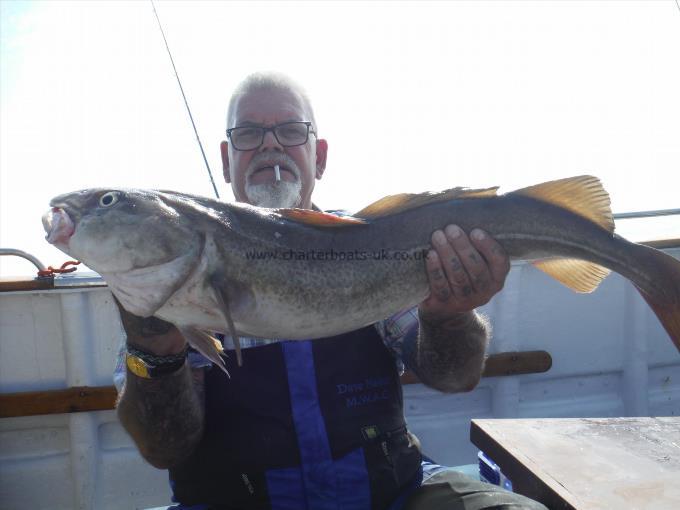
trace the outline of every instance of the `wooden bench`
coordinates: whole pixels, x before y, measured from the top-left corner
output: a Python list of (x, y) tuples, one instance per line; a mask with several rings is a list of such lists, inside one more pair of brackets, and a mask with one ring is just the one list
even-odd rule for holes
[[(108, 410), (114, 409), (117, 393), (114, 386), (101, 386), (99, 387), (74, 387), (63, 389), (23, 392), (0, 394), (0, 418), (80, 412)], [(550, 354), (545, 351), (525, 351), (523, 352), (508, 352), (491, 355), (487, 360), (483, 377), (494, 377), (545, 372), (550, 369), (552, 362)], [(411, 372), (407, 372), (401, 377), (402, 384), (414, 384), (419, 382), (416, 376)]]

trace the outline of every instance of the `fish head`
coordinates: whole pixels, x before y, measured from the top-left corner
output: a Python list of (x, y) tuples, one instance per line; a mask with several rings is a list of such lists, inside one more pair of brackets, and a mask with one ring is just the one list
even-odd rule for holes
[(175, 259), (195, 249), (198, 235), (176, 208), (164, 202), (162, 193), (145, 190), (115, 189), (98, 188), (78, 191), (57, 196), (50, 201), (50, 209), (44, 214), (42, 219), (47, 241), (70, 256), (83, 262), (97, 272), (104, 273), (127, 271), (159, 265)]

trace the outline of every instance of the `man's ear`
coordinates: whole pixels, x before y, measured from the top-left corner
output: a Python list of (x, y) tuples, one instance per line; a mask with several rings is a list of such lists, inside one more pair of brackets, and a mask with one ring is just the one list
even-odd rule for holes
[(231, 183), (229, 168), (230, 168), (229, 164), (228, 147), (228, 142), (222, 141), (220, 144), (220, 148), (223, 167), (223, 174), (224, 178), (227, 183)]
[(321, 179), (326, 167), (327, 154), (328, 148), (328, 142), (324, 139), (318, 139), (316, 143), (316, 171), (315, 175), (316, 179)]

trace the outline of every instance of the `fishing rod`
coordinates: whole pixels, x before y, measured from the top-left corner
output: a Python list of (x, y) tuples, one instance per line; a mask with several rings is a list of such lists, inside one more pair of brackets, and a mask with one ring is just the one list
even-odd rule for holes
[(163, 28), (155, 7), (153, 0), (150, 0), (151, 5), (167, 50), (179, 87), (182, 96), (200, 149), (204, 162), (206, 166), (213, 189), (215, 194), (218, 199), (220, 198), (214, 179), (205, 154), (204, 149), (197, 130), (192, 114), (175, 65)]

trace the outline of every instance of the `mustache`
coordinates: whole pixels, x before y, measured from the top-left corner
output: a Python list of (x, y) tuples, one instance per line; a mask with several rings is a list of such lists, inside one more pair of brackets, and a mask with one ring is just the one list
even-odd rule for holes
[(292, 172), (298, 180), (300, 177), (300, 171), (294, 160), (286, 154), (280, 153), (276, 154), (268, 153), (257, 153), (250, 162), (246, 170), (246, 178), (248, 178), (257, 170), (265, 166), (273, 166), (278, 164), (280, 167), (284, 167)]

